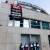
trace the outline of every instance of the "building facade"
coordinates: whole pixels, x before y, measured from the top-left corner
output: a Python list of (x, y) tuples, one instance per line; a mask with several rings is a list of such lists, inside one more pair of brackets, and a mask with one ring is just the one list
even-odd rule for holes
[[(9, 0), (7, 1), (5, 0), (5, 1), (3, 1), (2, 3), (0, 3), (0, 50), (20, 50), (20, 45), (22, 43), (24, 46), (25, 44), (34, 43), (35, 41), (38, 42), (39, 45), (39, 50), (50, 50), (50, 15), (47, 14), (45, 11), (41, 11), (42, 9), (39, 8), (39, 10), (37, 10), (38, 9), (38, 7), (36, 8), (35, 7), (32, 7), (35, 8), (33, 11), (32, 9), (29, 7), (29, 10), (28, 7), (26, 8), (26, 7), (24, 8), (24, 7), (22, 7), (22, 19), (21, 20), (20, 19), (19, 20), (15, 18), (15, 19), (13, 19), (9, 17), (11, 15), (11, 7), (10, 7), (10, 4), (13, 4), (14, 3), (14, 0)], [(19, 3), (18, 5), (22, 6)], [(41, 12), (38, 12), (38, 11), (41, 11)], [(34, 10), (36, 9), (37, 11)], [(16, 4), (16, 2), (15, 3)], [(6, 1), (6, 2), (5, 1)], [(27, 5), (26, 5), (27, 6)]]

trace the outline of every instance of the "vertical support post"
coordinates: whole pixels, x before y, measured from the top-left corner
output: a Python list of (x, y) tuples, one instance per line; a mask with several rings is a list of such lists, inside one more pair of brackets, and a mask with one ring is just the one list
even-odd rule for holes
[(30, 44), (32, 41), (31, 35), (30, 34)]
[(31, 28), (31, 20), (29, 18), (29, 28)]
[(49, 24), (49, 31), (50, 29), (50, 22)]
[(40, 29), (42, 29), (42, 22), (40, 20)]
[(23, 27), (23, 18), (21, 18), (20, 23), (20, 27)]

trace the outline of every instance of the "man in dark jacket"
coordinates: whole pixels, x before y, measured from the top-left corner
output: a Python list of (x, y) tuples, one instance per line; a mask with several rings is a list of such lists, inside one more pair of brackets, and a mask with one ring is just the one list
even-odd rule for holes
[(20, 50), (24, 50), (24, 47), (21, 42), (20, 49)]

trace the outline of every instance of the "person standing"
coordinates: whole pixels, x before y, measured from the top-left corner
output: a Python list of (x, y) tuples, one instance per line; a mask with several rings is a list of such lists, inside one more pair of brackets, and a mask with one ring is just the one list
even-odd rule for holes
[(39, 50), (39, 44), (37, 42), (37, 50)]
[(21, 42), (20, 49), (20, 50), (24, 50), (24, 47)]
[(28, 50), (28, 45), (26, 44), (25, 43), (24, 50)]
[(30, 46), (30, 50), (33, 50), (33, 44), (31, 42)]

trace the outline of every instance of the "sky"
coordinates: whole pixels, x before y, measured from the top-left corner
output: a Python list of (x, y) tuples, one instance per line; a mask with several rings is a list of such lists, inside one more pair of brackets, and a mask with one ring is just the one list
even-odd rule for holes
[(42, 8), (49, 14), (50, 14), (50, 0), (18, 0), (21, 1), (31, 3), (31, 4), (36, 5)]
[[(50, 0), (18, 0), (21, 1), (31, 3), (31, 4), (36, 5), (42, 8), (49, 14), (50, 14)], [(1, 0), (0, 1), (1, 3)], [(3, 0), (3, 1), (4, 1), (5, 0)]]

